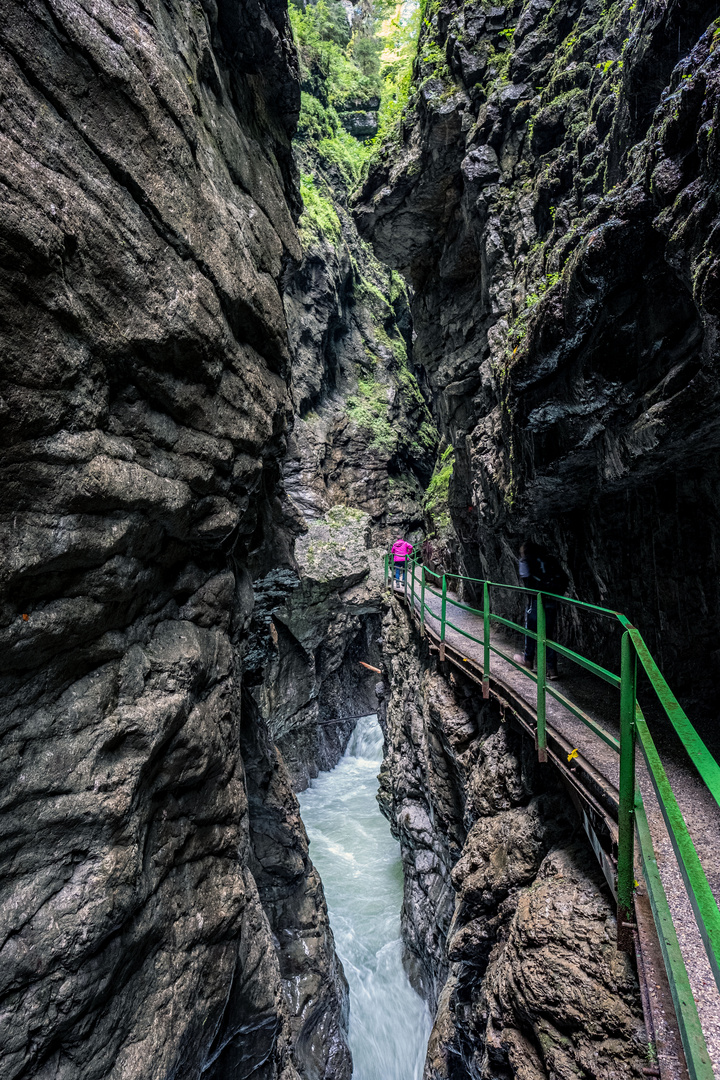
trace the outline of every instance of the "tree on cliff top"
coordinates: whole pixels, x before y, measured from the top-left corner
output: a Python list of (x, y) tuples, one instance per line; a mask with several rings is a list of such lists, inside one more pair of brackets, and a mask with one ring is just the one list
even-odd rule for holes
[(316, 154), (322, 166), (338, 168), (349, 192), (357, 186), (375, 150), (387, 139), (407, 102), (418, 35), (420, 5), (414, 0), (398, 3), (393, 0), (364, 0), (360, 13), (350, 18), (341, 0), (318, 0), (304, 7), (291, 3), (290, 16), (300, 61), (302, 100), (297, 138)]

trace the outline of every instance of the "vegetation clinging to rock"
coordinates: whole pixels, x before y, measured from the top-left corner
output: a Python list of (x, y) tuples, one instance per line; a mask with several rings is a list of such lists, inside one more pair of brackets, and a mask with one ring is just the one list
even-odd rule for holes
[(318, 238), (323, 237), (334, 243), (339, 241), (341, 233), (340, 221), (331, 199), (321, 194), (316, 185), (312, 175), (302, 174), (300, 184), (304, 209), (300, 222), (301, 232), (308, 233)]

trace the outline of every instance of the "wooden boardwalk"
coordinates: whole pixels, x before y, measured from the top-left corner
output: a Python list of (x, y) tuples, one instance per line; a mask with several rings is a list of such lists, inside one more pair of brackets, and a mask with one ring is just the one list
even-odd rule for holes
[[(715, 1075), (720, 1077), (720, 998), (649, 774), (638, 756), (637, 772), (662, 881), (668, 900)], [(576, 717), (548, 694), (546, 708), (550, 761), (576, 788), (581, 778), (591, 801), (577, 808), (592, 813), (592, 798), (602, 808), (618, 802), (619, 756)], [(689, 764), (664, 756), (663, 763), (716, 900), (720, 897), (720, 810), (706, 787)], [(639, 968), (645, 967), (645, 1006), (649, 1009), (658, 1051), (661, 1078), (687, 1076), (675, 1024), (674, 1011), (658, 945), (650, 945), (648, 936), (656, 940), (654, 925), (644, 927), (646, 940), (639, 958)], [(551, 685), (615, 738), (619, 738), (619, 691), (561, 657), (559, 681)], [(447, 590), (445, 660), (481, 684), (483, 679), (483, 646), (464, 634), (483, 639), (483, 619), (454, 605), (458, 596)], [(490, 653), (490, 693), (530, 732), (536, 725), (537, 690), (535, 680), (496, 654)], [(427, 585), (425, 595), (425, 626), (432, 648), (439, 649), (441, 596)], [(507, 654), (522, 652), (522, 636), (504, 628), (491, 630), (490, 642)], [(588, 833), (610, 883), (614, 873), (605, 843), (600, 851), (591, 828)], [(641, 887), (636, 904), (638, 924), (652, 919)], [(416, 574), (414, 616), (420, 622), (420, 570), (412, 568)], [(395, 593), (410, 608), (411, 580), (408, 573), (407, 599), (403, 589), (395, 585)], [(579, 753), (570, 763), (566, 757), (575, 749)]]

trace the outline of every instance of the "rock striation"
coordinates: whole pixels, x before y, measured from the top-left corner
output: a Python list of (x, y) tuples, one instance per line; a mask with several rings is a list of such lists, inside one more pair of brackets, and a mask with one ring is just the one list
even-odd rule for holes
[(300, 141), (297, 150), (301, 170), (310, 170), (322, 186), (321, 200), (334, 230), (323, 230), (307, 209), (300, 220), (303, 260), (288, 284), (285, 303), (293, 359), (291, 388), (295, 419), (284, 464), (285, 487), (290, 500), (306, 521), (316, 520), (337, 504), (369, 514), (372, 542), (385, 545), (406, 530), (419, 535), (423, 522), (423, 494), (432, 473), (438, 436), (414, 362), (409, 297), (403, 278), (384, 267), (360, 239), (348, 209), (347, 181), (340, 172), (321, 165), (312, 145)]
[[(407, 275), (414, 289), (415, 360), (426, 372), (441, 433), (457, 454), (449, 501), (468, 573), (514, 582), (517, 545), (528, 533), (556, 550), (568, 569), (576, 595), (627, 612), (641, 629), (674, 687), (697, 710), (714, 702), (718, 686), (716, 561), (718, 444), (718, 91), (717, 5), (699, 0), (636, 4), (628, 0), (523, 0), (494, 4), (438, 0), (427, 5), (408, 106), (394, 142), (387, 144), (359, 196), (356, 215), (362, 235), (371, 239), (378, 256)], [(614, 644), (595, 626), (567, 625), (562, 632), (582, 646), (597, 643), (597, 655), (618, 662)]]
[[(329, 75), (312, 50), (303, 49), (300, 31), (303, 111), (294, 146), (305, 203), (299, 226), (303, 260), (286, 277), (283, 297), (291, 353), (290, 384), (293, 420), (283, 464), (284, 491), (298, 528), (294, 569), (273, 569), (253, 582), (256, 604), (251, 635), (254, 644), (246, 658), (246, 681), (299, 790), (320, 770), (334, 767), (345, 749), (356, 716), (376, 711), (375, 677), (360, 661), (378, 666), (383, 550), (400, 534), (420, 537), (424, 516), (424, 490), (432, 473), (438, 436), (414, 362), (408, 290), (400, 275), (383, 266), (359, 237), (348, 206), (351, 157), (334, 162), (328, 143), (348, 154), (347, 144), (319, 137), (313, 117), (330, 115), (326, 108), (332, 89)], [(369, 102), (376, 112), (379, 100)]]
[(284, 6), (271, 0), (1, 2), (0, 291), (2, 378), (0, 386), (2, 727), (0, 1033), (1, 1077), (108, 1078), (347, 1078), (347, 992), (287, 771), (244, 673), (244, 653), (252, 651), (253, 583), (277, 566), (296, 573), (291, 544), (304, 526), (282, 494), (281, 471), (292, 410), (290, 345), (281, 291), (302, 256), (294, 221), (300, 208), (290, 141), (299, 108), (297, 65)]
[(277, 570), (255, 583), (256, 605), (251, 633), (256, 646), (247, 654), (245, 679), (260, 713), (289, 770), (295, 791), (304, 789), (320, 770), (333, 768), (342, 756), (358, 716), (374, 714), (377, 704), (374, 690), (377, 678), (363, 663), (377, 667), (380, 656), (379, 641), (383, 583), (383, 549), (372, 546), (370, 516), (339, 504), (322, 517), (310, 521), (306, 532), (295, 545), (299, 572)]
[(405, 883), (402, 919), (408, 972), (436, 1013), (424, 1073), (425, 1080), (465, 1077), (543, 1080), (549, 1076), (633, 1077), (641, 1074), (647, 1048), (638, 983), (629, 958), (617, 951), (614, 906), (569, 800), (552, 776), (538, 767), (531, 744), (503, 722), (495, 703), (479, 701), (476, 686), (458, 674), (446, 678), (432, 660), (403, 607), (392, 600), (383, 623), (383, 660), (390, 691), (380, 713), (387, 748), (380, 778), (379, 802), (401, 844)]

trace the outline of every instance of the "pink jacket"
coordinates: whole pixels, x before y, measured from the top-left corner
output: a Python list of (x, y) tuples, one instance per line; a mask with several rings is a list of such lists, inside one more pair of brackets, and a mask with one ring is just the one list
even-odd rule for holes
[(399, 538), (393, 545), (391, 551), (395, 562), (404, 562), (413, 549), (413, 545), (406, 541)]

